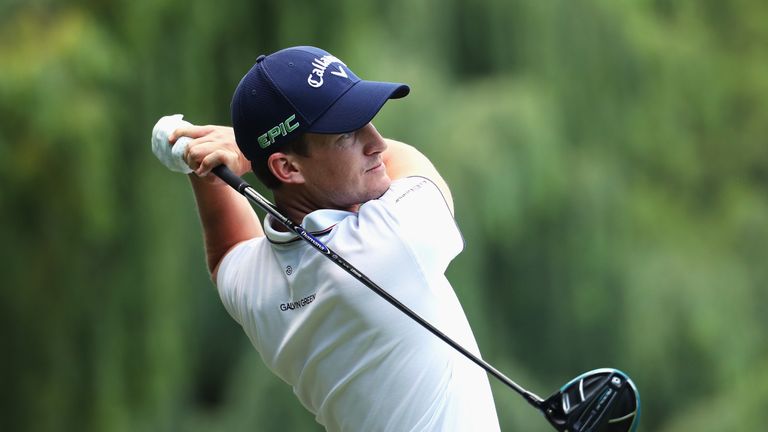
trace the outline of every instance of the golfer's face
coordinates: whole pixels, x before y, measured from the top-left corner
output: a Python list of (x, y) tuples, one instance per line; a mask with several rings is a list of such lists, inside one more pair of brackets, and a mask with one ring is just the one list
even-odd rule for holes
[(325, 135), (321, 134), (306, 134), (310, 142), (308, 163), (304, 164), (303, 172), (307, 187), (317, 199), (330, 208), (348, 209), (372, 199), (378, 198), (388, 189), (391, 182), (387, 174), (382, 158), (382, 153), (387, 147), (385, 141), (372, 124), (368, 124), (357, 131), (344, 134)]

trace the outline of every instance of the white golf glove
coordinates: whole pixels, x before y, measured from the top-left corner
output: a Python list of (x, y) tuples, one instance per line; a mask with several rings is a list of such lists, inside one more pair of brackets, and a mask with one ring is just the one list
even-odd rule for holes
[(165, 116), (159, 119), (153, 129), (151, 141), (152, 145), (152, 150), (155, 155), (166, 167), (172, 171), (187, 174), (193, 172), (183, 159), (184, 152), (188, 144), (193, 139), (186, 137), (179, 137), (173, 147), (169, 143), (169, 137), (174, 130), (180, 127), (188, 126), (192, 126), (192, 124), (184, 120), (182, 114), (174, 114), (176, 115)]

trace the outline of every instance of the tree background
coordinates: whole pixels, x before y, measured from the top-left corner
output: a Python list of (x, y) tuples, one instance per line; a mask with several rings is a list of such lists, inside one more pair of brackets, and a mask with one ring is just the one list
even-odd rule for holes
[[(363, 78), (410, 83), (411, 96), (387, 104), (375, 122), (383, 134), (418, 146), (434, 161), (452, 188), (467, 249), (448, 270), (486, 359), (517, 381), (544, 397), (576, 374), (599, 367), (618, 367), (632, 376), (642, 393), (642, 431), (686, 431), (761, 430), (768, 405), (768, 290), (768, 25), (768, 3), (755, 0), (495, 0), (285, 1), (75, 0), (4, 0), (0, 4), (0, 331), (2, 335), (0, 429), (10, 431), (311, 431), (320, 429), (283, 383), (269, 373), (234, 321), (227, 316), (207, 275), (194, 200), (186, 179), (166, 171), (150, 152), (150, 131), (159, 116), (182, 112), (192, 123), (228, 124), (231, 92), (259, 54), (298, 44), (318, 45), (339, 56)], [(494, 383), (494, 393), (503, 431), (549, 431), (543, 418), (514, 393)]]

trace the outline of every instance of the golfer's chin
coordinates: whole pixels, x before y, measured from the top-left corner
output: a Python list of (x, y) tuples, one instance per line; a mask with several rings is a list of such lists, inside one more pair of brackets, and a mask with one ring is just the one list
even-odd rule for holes
[(388, 190), (391, 185), (392, 181), (386, 173), (387, 172), (383, 172), (381, 176), (375, 179), (374, 183), (370, 189), (371, 191), (371, 195), (370, 199), (378, 199)]

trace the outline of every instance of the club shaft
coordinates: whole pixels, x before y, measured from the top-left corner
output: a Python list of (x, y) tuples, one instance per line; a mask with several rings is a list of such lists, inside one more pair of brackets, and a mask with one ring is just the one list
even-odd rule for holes
[(214, 173), (253, 203), (276, 219), (287, 228), (297, 234), (304, 240), (329, 259), (368, 288), (433, 334), (442, 340), (504, 384), (522, 396), (532, 405), (541, 411), (544, 401), (538, 396), (520, 386), (491, 365), (474, 354), (452, 339), (387, 292), (355, 267), (307, 231), (300, 225), (294, 223), (279, 212), (272, 204), (241, 178), (233, 173), (224, 164), (212, 169)]

